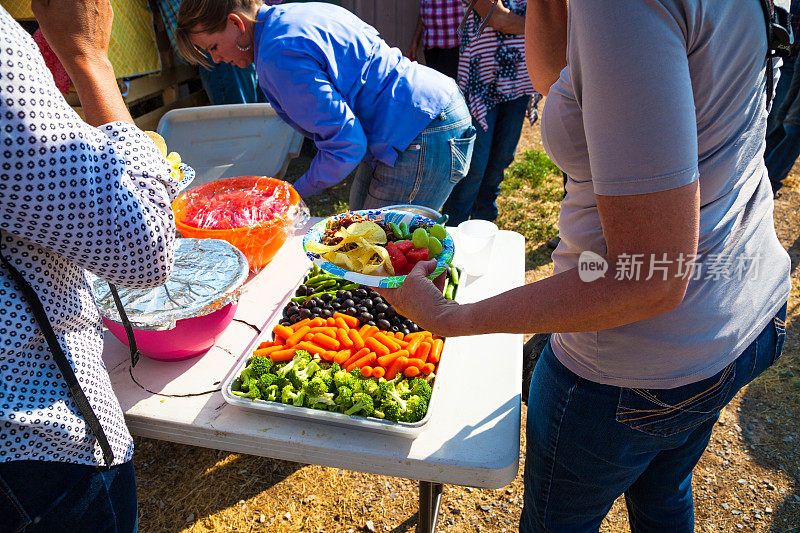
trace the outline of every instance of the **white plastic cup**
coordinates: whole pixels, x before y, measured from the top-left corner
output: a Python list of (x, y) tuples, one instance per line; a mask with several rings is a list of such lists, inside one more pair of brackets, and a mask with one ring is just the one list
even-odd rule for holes
[(457, 252), (459, 259), (459, 263), (467, 274), (474, 276), (480, 276), (486, 273), (491, 259), (495, 238), (499, 230), (495, 224), (489, 221), (477, 219), (471, 219), (458, 224), (458, 245)]

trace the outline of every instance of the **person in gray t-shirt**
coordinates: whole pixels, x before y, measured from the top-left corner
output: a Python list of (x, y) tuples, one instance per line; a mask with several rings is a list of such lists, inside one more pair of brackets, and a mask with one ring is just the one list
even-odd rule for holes
[(555, 331), (535, 370), (530, 389), (524, 507), (520, 526), (522, 530), (596, 530), (615, 499), (625, 493), (633, 530), (692, 531), (691, 472), (707, 444), (720, 410), (744, 386), (780, 356), (785, 332), (785, 310), (790, 288), (790, 260), (774, 233), (772, 192), (762, 157), (767, 117), (765, 97), (766, 29), (759, 1), (669, 0), (571, 0), (567, 19), (565, 2), (528, 2), (526, 61), (535, 89), (548, 94), (542, 117), (542, 139), (548, 153), (569, 178), (559, 224), (561, 241), (554, 254), (554, 276), (466, 306), (444, 300), (424, 277), (433, 265), (420, 263), (401, 289), (383, 291), (399, 312), (441, 336)]

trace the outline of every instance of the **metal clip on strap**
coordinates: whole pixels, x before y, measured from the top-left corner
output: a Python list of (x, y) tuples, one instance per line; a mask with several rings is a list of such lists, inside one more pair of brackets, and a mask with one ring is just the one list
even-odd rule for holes
[(87, 425), (97, 439), (102, 451), (106, 467), (110, 467), (114, 460), (113, 452), (100, 423), (80, 386), (79, 382), (60, 345), (45, 312), (40, 300), (31, 286), (0, 252), (0, 259), (11, 275), (12, 280), (18, 284), (43, 334), (55, 361), (67, 385), (71, 395)]

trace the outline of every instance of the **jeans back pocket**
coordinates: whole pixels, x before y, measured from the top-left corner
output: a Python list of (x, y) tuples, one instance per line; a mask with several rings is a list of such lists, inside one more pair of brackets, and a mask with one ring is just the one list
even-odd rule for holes
[(454, 138), (449, 140), (451, 151), (451, 170), (450, 179), (451, 183), (456, 183), (466, 176), (469, 170), (471, 160), (476, 136), (476, 130), (474, 126), (470, 125), (466, 129), (460, 138)]
[(730, 400), (737, 390), (733, 387), (736, 373), (736, 360), (716, 375), (695, 383), (671, 389), (646, 389), (622, 388), (616, 414), (617, 421), (626, 425), (633, 429), (650, 435), (666, 437), (692, 428), (714, 417)]

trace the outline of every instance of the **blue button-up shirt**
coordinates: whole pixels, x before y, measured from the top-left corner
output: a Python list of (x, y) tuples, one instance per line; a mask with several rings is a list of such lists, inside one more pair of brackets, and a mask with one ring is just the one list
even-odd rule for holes
[(307, 137), (313, 139), (319, 151), (307, 172), (293, 185), (303, 198), (315, 194), (343, 180), (365, 156), (394, 167), (398, 152), (403, 151), (436, 115), (441, 113), (459, 92), (454, 80), (405, 58), (397, 48), (391, 48), (379, 36), (376, 30), (345, 9), (327, 3), (294, 3), (275, 6), (262, 6), (258, 12), (255, 33), (255, 62), (261, 88), (279, 116)]

